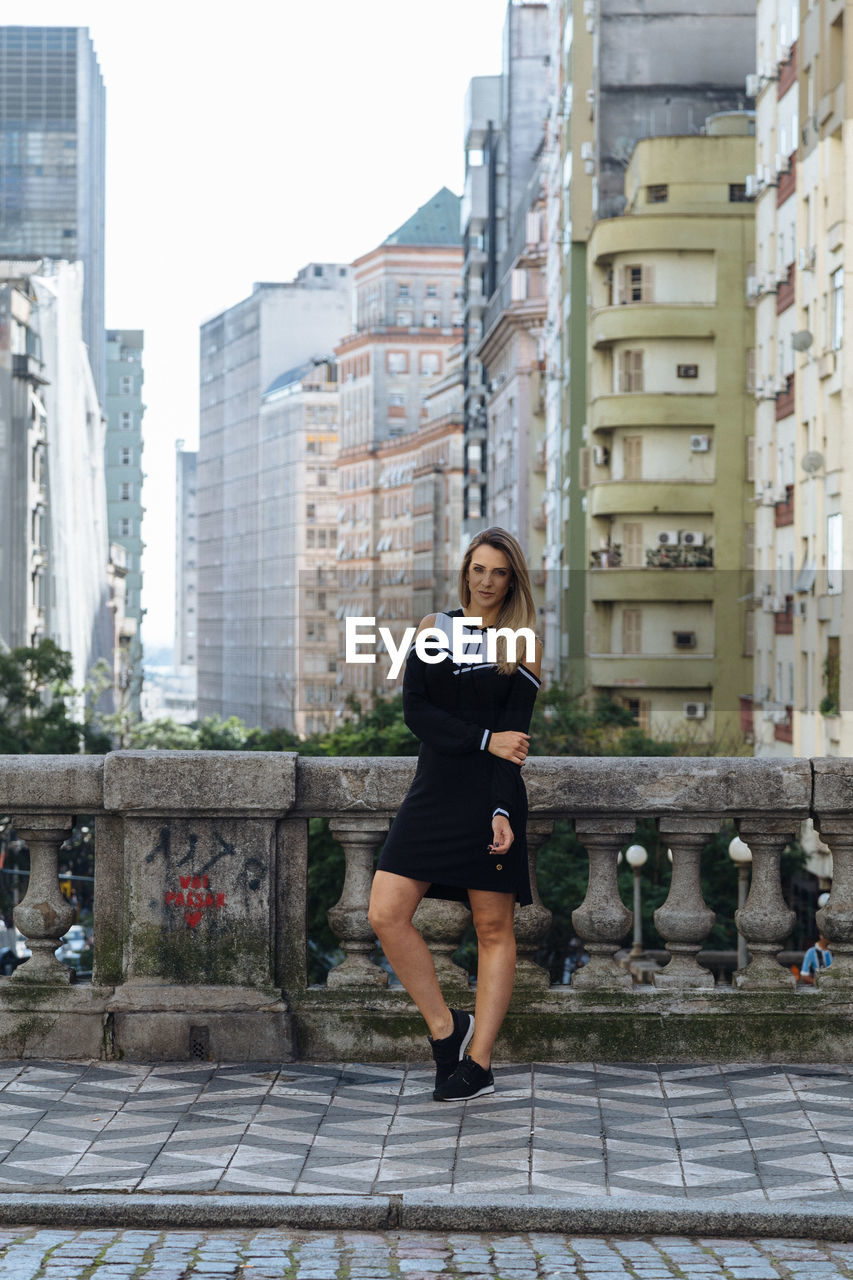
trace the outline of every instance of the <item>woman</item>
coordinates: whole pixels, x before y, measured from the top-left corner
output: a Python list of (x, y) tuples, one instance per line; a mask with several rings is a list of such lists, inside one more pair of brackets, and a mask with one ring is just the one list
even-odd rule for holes
[[(540, 681), (541, 647), (537, 639), (533, 661), (510, 662), (505, 639), (498, 636), (495, 663), (486, 661), (486, 635), (492, 627), (533, 628), (535, 612), (526, 564), (519, 543), (502, 528), (490, 528), (476, 536), (466, 551), (459, 575), (460, 609), (423, 618), (419, 631), (436, 627), (444, 638), (424, 642), (432, 652), (445, 655), (438, 663), (425, 663), (411, 647), (404, 676), (403, 702), (406, 724), (421, 740), (416, 776), (388, 834), (373, 883), (368, 915), (390, 964), (427, 1022), (436, 1069), (434, 1097), (438, 1101), (461, 1101), (494, 1092), (490, 1054), (511, 998), (516, 958), (513, 919), (515, 902), (531, 903), (526, 844), (527, 798), (520, 771), (528, 752), (530, 719)], [(478, 940), (478, 975), (475, 1014), (448, 1008), (440, 991), (430, 951), (411, 920), (423, 896), (469, 901)], [(451, 652), (453, 617), (477, 619), (483, 625), (465, 624), (467, 660), (456, 663)], [(516, 656), (525, 658), (523, 637)]]

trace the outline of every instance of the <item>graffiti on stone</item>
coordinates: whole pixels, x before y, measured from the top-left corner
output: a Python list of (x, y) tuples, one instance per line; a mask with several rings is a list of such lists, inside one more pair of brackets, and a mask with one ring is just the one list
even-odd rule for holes
[(192, 930), (199, 924), (206, 910), (219, 911), (224, 907), (226, 900), (225, 893), (211, 891), (208, 875), (201, 876), (180, 876), (180, 889), (168, 889), (165, 895), (165, 905), (184, 910), (185, 921)]

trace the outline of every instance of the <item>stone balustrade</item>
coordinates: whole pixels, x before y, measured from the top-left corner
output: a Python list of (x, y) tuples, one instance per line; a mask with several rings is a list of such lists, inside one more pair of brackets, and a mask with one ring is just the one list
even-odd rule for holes
[[(426, 1057), (423, 1026), (409, 999), (378, 963), (367, 908), (373, 862), (415, 769), (413, 758), (300, 758), (291, 753), (125, 752), (99, 757), (0, 757), (0, 806), (30, 849), (31, 871), (26, 895), (15, 911), (16, 924), (30, 940), (33, 957), (0, 984), (0, 1056), (254, 1060), (354, 1058), (377, 1061)], [(537, 853), (557, 819), (570, 819), (588, 856), (589, 878), (584, 902), (563, 904), (591, 959), (567, 986), (553, 986), (534, 958), (552, 916), (539, 899), (515, 912), (519, 959), (514, 997), (497, 1050), (505, 1060), (849, 1060), (853, 1038), (853, 760), (531, 758), (524, 769), (531, 806), (528, 839), (533, 885)], [(834, 854), (834, 888), (818, 920), (833, 947), (834, 963), (814, 988), (798, 988), (778, 959), (794, 921), (780, 886), (780, 855), (809, 816)], [(673, 856), (669, 895), (654, 917), (671, 958), (648, 985), (636, 986), (614, 958), (631, 930), (632, 914), (621, 900), (616, 875), (618, 852), (632, 841), (638, 819), (655, 820)], [(750, 892), (735, 921), (750, 950), (731, 987), (719, 985), (697, 959), (714, 923), (714, 904), (702, 900), (701, 853), (723, 821), (732, 821), (754, 854)], [(57, 852), (77, 817), (95, 819), (95, 967), (92, 985), (71, 985), (52, 952), (69, 923), (69, 909), (57, 886)], [(346, 871), (328, 919), (344, 956), (321, 987), (307, 983), (308, 825), (312, 817), (325, 817), (346, 854)], [(450, 1003), (474, 1004), (467, 976), (451, 959), (471, 919), (465, 905), (425, 900), (415, 920), (436, 956), (437, 971)]]

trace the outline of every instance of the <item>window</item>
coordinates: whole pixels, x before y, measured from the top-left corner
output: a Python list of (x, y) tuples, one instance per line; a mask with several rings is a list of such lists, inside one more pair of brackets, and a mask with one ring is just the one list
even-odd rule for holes
[(405, 311), (399, 310), (396, 314), (395, 322), (397, 327), (411, 327), (413, 323), (413, 313), (410, 311)]
[(408, 352), (387, 352), (386, 362), (387, 366), (387, 371), (392, 374), (408, 374)]
[(618, 352), (618, 391), (625, 393), (640, 392), (644, 391), (643, 358), (644, 354), (642, 350), (623, 349)]
[(422, 376), (436, 376), (441, 372), (440, 361), (440, 354), (432, 352), (423, 352), (420, 357), (420, 372)]
[(326, 487), (328, 484), (328, 474), (326, 470), (322, 469), (318, 469), (316, 479), (318, 487)]
[(748, 482), (754, 482), (755, 478), (755, 435), (746, 436), (746, 472), (745, 477)]
[(389, 407), (405, 407), (406, 401), (405, 393), (395, 393), (389, 393), (388, 400)]
[(618, 278), (618, 300), (620, 304), (628, 303), (653, 302), (653, 288), (654, 270), (651, 265), (633, 264), (626, 264), (619, 269)]
[(120, 380), (120, 394), (125, 395), (129, 395), (133, 393), (133, 378), (129, 375), (123, 375)]
[(124, 501), (128, 501), (132, 500), (132, 485), (128, 482), (122, 482), (120, 486), (120, 500)]
[(120, 519), (120, 536), (125, 537), (131, 536), (132, 530), (131, 520), (126, 517)]
[(746, 183), (733, 183), (729, 185), (729, 202), (747, 202)]
[(315, 546), (315, 530), (309, 527), (306, 531), (306, 547), (312, 550)]
[(130, 466), (132, 463), (132, 450), (128, 447), (122, 447), (121, 452), (121, 466)]
[(306, 520), (312, 522), (316, 520), (316, 503), (311, 502), (306, 504)]
[(623, 444), (624, 470), (624, 477), (626, 481), (638, 481), (642, 479), (642, 436), (625, 436)]
[(654, 184), (647, 187), (647, 203), (663, 203), (668, 201), (668, 184)]
[(121, 415), (120, 424), (121, 430), (128, 430), (133, 428), (133, 415), (131, 411), (122, 411)]
[(410, 286), (408, 283), (398, 283), (397, 298), (401, 301), (405, 300), (407, 301), (411, 299)]
[(322, 278), (323, 274), (323, 269), (322, 265), (314, 265), (313, 270), (313, 274), (315, 278)]
[(624, 704), (632, 716), (637, 727), (647, 733), (651, 728), (650, 721), (651, 705), (650, 700), (646, 699), (632, 698), (625, 698)]
[(625, 522), (623, 526), (623, 563), (625, 567), (643, 567), (643, 525), (639, 522)]
[(829, 515), (827, 520), (826, 555), (827, 583), (827, 594), (840, 594), (842, 590), (842, 513)]
[(433, 299), (438, 297), (438, 286), (435, 284), (427, 284), (426, 289), (426, 296), (428, 299), (433, 298)]
[(431, 311), (425, 312), (425, 327), (436, 328), (440, 327), (440, 316), (437, 312)]
[(843, 299), (843, 268), (839, 268), (832, 273), (831, 282), (832, 286), (831, 301), (832, 349), (837, 351), (841, 349), (843, 338), (844, 304)]
[(677, 377), (681, 379), (697, 379), (699, 375), (699, 366), (695, 364), (679, 364), (677, 367)]
[(637, 608), (625, 608), (622, 614), (622, 654), (638, 654), (642, 652), (642, 610)]

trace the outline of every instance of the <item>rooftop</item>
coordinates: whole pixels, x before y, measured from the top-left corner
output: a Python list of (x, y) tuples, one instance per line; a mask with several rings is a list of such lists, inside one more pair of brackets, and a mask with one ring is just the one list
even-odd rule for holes
[(460, 198), (450, 191), (447, 187), (443, 187), (384, 241), (384, 245), (409, 245), (416, 246), (439, 245), (459, 245), (461, 241), (460, 220)]

